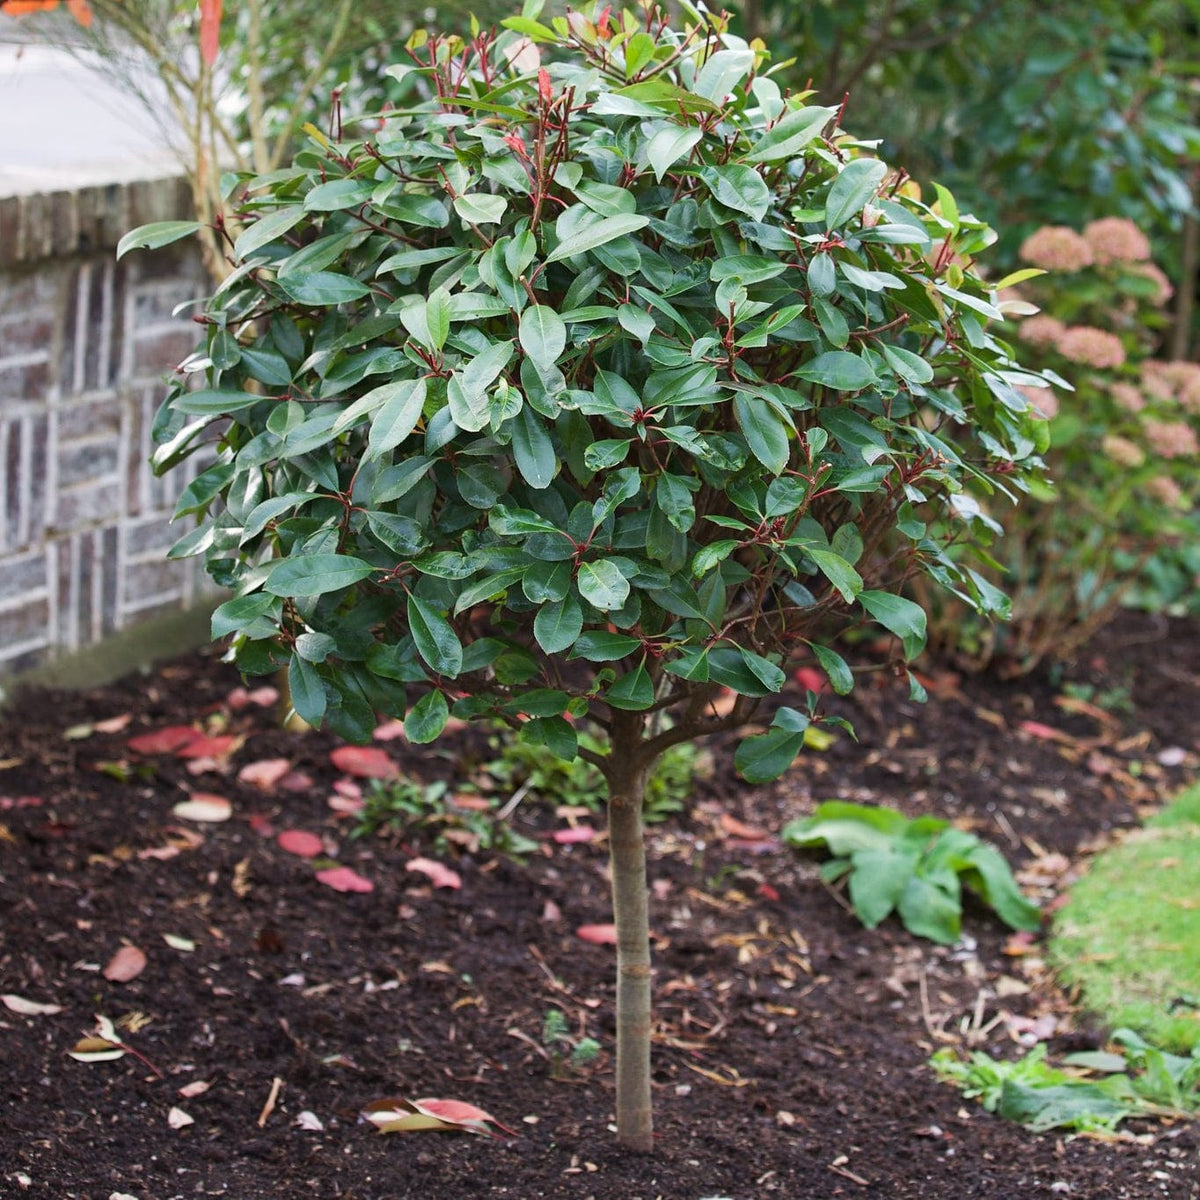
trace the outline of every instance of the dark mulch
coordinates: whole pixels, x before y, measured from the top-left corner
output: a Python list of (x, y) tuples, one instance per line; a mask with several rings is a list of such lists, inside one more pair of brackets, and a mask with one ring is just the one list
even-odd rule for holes
[[(814, 863), (750, 837), (728, 818), (769, 830), (831, 796), (949, 814), (994, 841), (1052, 891), (1062, 865), (1195, 775), (1200, 740), (1200, 633), (1196, 624), (1126, 616), (1062, 678), (1001, 682), (936, 674), (929, 704), (918, 707), (884, 674), (849, 709), (860, 738), (808, 756), (777, 786), (755, 790), (735, 780), (723, 745), (687, 812), (652, 832), (658, 1014), (656, 1061), (658, 1152), (648, 1159), (621, 1154), (612, 1135), (612, 950), (576, 938), (577, 926), (609, 921), (603, 844), (557, 845), (544, 834), (561, 823), (545, 805), (521, 804), (515, 823), (545, 846), (521, 865), (486, 855), (440, 856), (462, 874), (461, 890), (434, 889), (403, 865), (430, 846), (353, 840), (326, 802), (336, 775), (327, 734), (284, 735), (260, 707), (230, 712), (227, 697), (239, 680), (209, 652), (95, 692), (27, 692), (0, 720), (0, 991), (62, 1006), (61, 1013), (26, 1017), (0, 1008), (4, 1116), (0, 1132), (0, 1192), (5, 1196), (157, 1200), (201, 1196), (453, 1200), (470, 1195), (628, 1200), (819, 1196), (1179, 1198), (1200, 1196), (1200, 1143), (1195, 1125), (1134, 1127), (1136, 1139), (1110, 1143), (1031, 1134), (993, 1118), (935, 1079), (925, 1064), (933, 1048), (957, 1039), (1012, 1056), (1017, 1036), (1036, 1021), (1056, 1050), (1094, 1043), (1097, 1034), (1071, 1014), (1032, 952), (1018, 956), (1000, 925), (972, 909), (964, 943), (950, 950), (915, 940), (892, 923), (868, 933), (818, 880)], [(379, 1136), (357, 1116), (368, 1101), (391, 1095), (456, 1097), (485, 1107), (520, 1136), (503, 1140), (429, 1134)], [(101, 765), (138, 762), (125, 743), (146, 729), (209, 720), (245, 737), (226, 773), (189, 774), (184, 760), (162, 754), (124, 783)], [(372, 894), (342, 894), (316, 883), (311, 866), (264, 833), (262, 819), (329, 837), (340, 860), (375, 882)], [(182, 788), (218, 793), (234, 802), (231, 821), (199, 827), (204, 842), (166, 859), (141, 854), (171, 844)], [(538, 1046), (550, 1008), (605, 1047), (595, 1065), (559, 1080)], [(66, 1056), (97, 1015), (135, 1019), (126, 1037), (166, 1078), (134, 1059), (84, 1064)], [(478, 744), (463, 739), (441, 750), (385, 745), (418, 778), (451, 775)], [(236, 780), (239, 767), (278, 755), (312, 778), (307, 789), (266, 793)], [(145, 950), (149, 965), (131, 982), (109, 982), (100, 971), (125, 940)], [(127, 729), (65, 739), (68, 728), (130, 713)], [(1086, 707), (1088, 696), (1118, 710), (1103, 720)], [(174, 1105), (195, 1119), (178, 1130), (167, 1119)], [(166, 944), (166, 933), (194, 941), (191, 953)], [(198, 1080), (212, 1087), (185, 1098), (177, 1089)], [(1073, 708), (1058, 703), (1073, 680)], [(276, 1079), (275, 1109), (262, 1115)]]

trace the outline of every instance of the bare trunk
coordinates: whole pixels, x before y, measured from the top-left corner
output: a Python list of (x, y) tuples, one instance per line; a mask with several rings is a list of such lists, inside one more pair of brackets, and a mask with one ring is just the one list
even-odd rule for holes
[(606, 772), (609, 789), (608, 807), (613, 904), (617, 938), (617, 1027), (616, 1098), (617, 1135), (620, 1145), (637, 1152), (649, 1152), (653, 1145), (653, 1130), (650, 1073), (651, 1015), (651, 976), (645, 846), (642, 815), (647, 768), (643, 761), (642, 739), (643, 719), (642, 714), (616, 712), (611, 732), (611, 753)]

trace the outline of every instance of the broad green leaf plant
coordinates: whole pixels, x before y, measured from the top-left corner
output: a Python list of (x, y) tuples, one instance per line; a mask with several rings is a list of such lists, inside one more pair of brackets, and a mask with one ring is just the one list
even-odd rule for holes
[[(1000, 608), (1004, 598), (934, 534), (971, 542), (979, 492), (1015, 492), (1044, 442), (1044, 426), (1014, 385), (1025, 378), (989, 330), (996, 296), (969, 266), (994, 236), (944, 194), (935, 208), (910, 197), (889, 167), (838, 127), (839, 111), (781, 91), (767, 53), (728, 33), (723, 19), (690, 10), (681, 29), (656, 8), (540, 20), (536, 3), (495, 33), (414, 36), (395, 68), (422, 100), (382, 115), (368, 140), (319, 135), (284, 168), (237, 183), (242, 234), (226, 244), (232, 271), (202, 313), (208, 339), (157, 418), (158, 470), (195, 460), (176, 512), (196, 522), (171, 553), (203, 556), (213, 577), (234, 594), (214, 615), (213, 631), (248, 675), (286, 667), (297, 713), (357, 741), (369, 737), (379, 714), (402, 715), (412, 742), (433, 742), (450, 717), (504, 721), (566, 760), (580, 755), (600, 768), (607, 785), (618, 962), (617, 1125), (624, 1146), (650, 1150), (650, 963), (642, 805), (648, 771), (668, 746), (760, 721), (735, 758), (751, 783), (778, 777), (799, 753), (818, 700), (778, 706), (790, 666), (814, 655), (844, 691), (853, 680), (835, 645), (839, 629), (873, 620), (896, 636), (898, 660), (922, 649), (926, 617), (902, 590), (921, 571), (983, 608)], [(604, 732), (608, 753), (581, 746), (577, 729), (583, 720)]]

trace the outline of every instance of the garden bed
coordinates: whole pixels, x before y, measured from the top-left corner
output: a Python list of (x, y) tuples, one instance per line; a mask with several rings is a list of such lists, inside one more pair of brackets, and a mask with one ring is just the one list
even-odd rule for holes
[[(0, 991), (62, 1009), (31, 1016), (0, 1009), (8, 1108), (0, 1158), (4, 1194), (54, 1197), (304, 1196), (446, 1200), (472, 1195), (608, 1200), (883, 1195), (931, 1200), (1012, 1196), (1195, 1197), (1200, 1172), (1195, 1124), (1135, 1125), (1117, 1142), (1034, 1134), (995, 1119), (935, 1078), (925, 1062), (943, 1044), (1016, 1056), (1019, 1037), (1048, 1039), (1052, 1052), (1095, 1047), (1101, 1035), (1051, 984), (1037, 945), (1012, 935), (981, 909), (968, 908), (965, 941), (951, 949), (916, 940), (892, 921), (866, 932), (818, 877), (817, 864), (778, 845), (783, 822), (832, 797), (950, 816), (1003, 849), (1031, 891), (1050, 902), (1082, 856), (1195, 776), (1200, 724), (1200, 633), (1195, 624), (1126, 615), (1063, 676), (1004, 683), (931, 672), (928, 705), (909, 704), (906, 685), (879, 673), (844, 710), (859, 734), (804, 756), (779, 784), (753, 789), (736, 779), (723, 744), (681, 814), (651, 828), (656, 976), (656, 1155), (645, 1159), (618, 1152), (612, 1133), (613, 948), (580, 939), (577, 928), (610, 922), (604, 840), (556, 842), (554, 831), (603, 822), (525, 799), (516, 809), (515, 828), (540, 845), (522, 864), (482, 853), (439, 853), (420, 839), (347, 838), (351, 820), (332, 810), (334, 737), (280, 732), (268, 707), (230, 702), (238, 677), (209, 651), (96, 692), (27, 692), (0, 719), (0, 901), (4, 911)], [(448, 1097), (482, 1106), (518, 1136), (378, 1135), (358, 1114), (371, 1100)], [(487, 765), (487, 745), (467, 734), (429, 749), (390, 739), (377, 745), (417, 779), (461, 782)], [(131, 737), (191, 724), (238, 740), (193, 774), (177, 752), (134, 754)], [(339, 892), (318, 882), (313, 863), (281, 848), (276, 833), (302, 829), (323, 838), (323, 852), (374, 885), (371, 893)], [(147, 1059), (80, 1062), (67, 1056), (99, 1014), (119, 1023), (119, 1037)], [(191, 823), (171, 813), (188, 789), (229, 799), (233, 817), (220, 823)], [(565, 1041), (546, 1043), (546, 1017), (560, 1011), (569, 1038), (596, 1038), (600, 1057), (573, 1068)], [(281, 758), (297, 773), (266, 788), (238, 777), (243, 767)], [(125, 942), (143, 950), (147, 963), (124, 983), (103, 973)], [(461, 887), (438, 887), (410, 862), (432, 857), (457, 873)]]

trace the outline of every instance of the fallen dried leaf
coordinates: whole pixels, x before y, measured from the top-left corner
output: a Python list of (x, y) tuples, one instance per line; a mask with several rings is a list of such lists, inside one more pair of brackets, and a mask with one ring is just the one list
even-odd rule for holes
[(192, 1098), (202, 1094), (209, 1090), (212, 1085), (210, 1081), (197, 1080), (178, 1088), (178, 1094), (184, 1098)]
[(299, 1113), (296, 1119), (295, 1124), (304, 1131), (320, 1132), (324, 1131), (324, 1126), (320, 1119), (312, 1112), (308, 1110), (304, 1110)]
[(490, 1126), (494, 1126), (513, 1137), (520, 1135), (500, 1124), (493, 1116), (476, 1106), (461, 1101), (427, 1098), (411, 1101), (398, 1098), (372, 1102), (363, 1111), (363, 1116), (377, 1127), (381, 1133), (422, 1131), (441, 1132), (467, 1132), (493, 1137), (499, 1136)]
[(239, 782), (268, 791), (272, 790), (291, 770), (291, 761), (283, 758), (276, 758), (249, 763), (240, 769), (237, 776)]
[(554, 831), (552, 835), (554, 841), (559, 844), (573, 844), (591, 842), (597, 835), (597, 831), (589, 825), (579, 825)]
[(0, 1000), (8, 1010), (21, 1015), (53, 1015), (63, 1011), (63, 1006), (32, 1001), (13, 994), (0, 995)]
[(189, 726), (169, 726), (130, 738), (127, 743), (127, 748), (134, 753), (145, 756), (174, 753), (200, 735), (197, 730)]
[(727, 834), (734, 837), (753, 841), (766, 839), (770, 836), (767, 831), (756, 826), (750, 825), (727, 813), (721, 812), (719, 819), (720, 828)]
[(796, 683), (807, 690), (819, 694), (827, 692), (829, 688), (828, 680), (824, 672), (817, 668), (810, 666), (803, 666), (794, 671), (793, 678)]
[(284, 850), (296, 856), (308, 859), (314, 858), (324, 852), (324, 843), (319, 836), (310, 832), (301, 830), (285, 830), (277, 835), (277, 843)]
[(161, 935), (168, 946), (181, 952), (189, 953), (195, 950), (196, 946), (195, 942), (181, 936), (169, 933), (165, 933)]
[(129, 725), (132, 719), (132, 714), (127, 713), (99, 721), (94, 723), (94, 729), (98, 732), (111, 734), (122, 731)]
[(580, 926), (576, 930), (576, 935), (581, 939), (594, 945), (615, 945), (617, 941), (616, 929), (614, 924), (592, 924)]
[(400, 771), (394, 761), (379, 747), (346, 745), (337, 748), (331, 752), (330, 758), (335, 768), (352, 776), (387, 780), (399, 777)]
[(241, 739), (233, 735), (210, 736), (196, 733), (193, 738), (176, 750), (175, 755), (180, 758), (209, 760), (216, 762), (228, 757), (238, 745)]
[(194, 1119), (182, 1109), (173, 1106), (169, 1111), (167, 1119), (171, 1128), (177, 1130), (188, 1126), (194, 1124)]
[(340, 866), (315, 872), (315, 877), (319, 882), (339, 892), (351, 892), (368, 893), (374, 890), (374, 884), (349, 868)]
[(404, 722), (399, 719), (391, 719), (378, 725), (373, 733), (373, 739), (380, 741), (387, 741), (394, 740), (404, 737), (405, 733)]
[(230, 801), (218, 795), (196, 792), (188, 800), (177, 803), (171, 811), (178, 818), (201, 823), (217, 823), (229, 820), (232, 814), (232, 807)]
[(447, 888), (457, 890), (461, 888), (461, 878), (458, 873), (431, 859), (420, 857), (407, 861), (406, 870), (419, 872), (427, 876), (435, 888)]
[(81, 1038), (68, 1053), (70, 1057), (82, 1062), (88, 1063), (118, 1060), (126, 1054), (126, 1047), (108, 1038), (96, 1036)]
[(147, 966), (146, 954), (139, 948), (131, 944), (125, 944), (115, 953), (103, 970), (103, 977), (111, 982), (129, 982), (141, 974)]

